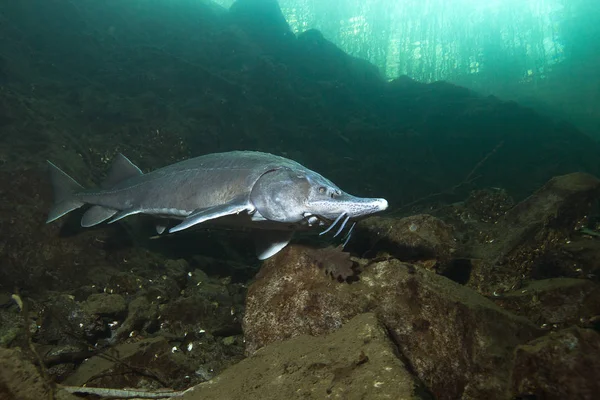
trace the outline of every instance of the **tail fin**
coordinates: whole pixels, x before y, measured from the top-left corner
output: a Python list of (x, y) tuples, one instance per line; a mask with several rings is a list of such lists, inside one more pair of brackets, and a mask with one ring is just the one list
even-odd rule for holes
[(46, 223), (52, 222), (70, 212), (85, 204), (73, 197), (74, 193), (83, 189), (83, 187), (72, 178), (48, 160), (49, 173), (54, 194), (54, 204), (48, 215)]

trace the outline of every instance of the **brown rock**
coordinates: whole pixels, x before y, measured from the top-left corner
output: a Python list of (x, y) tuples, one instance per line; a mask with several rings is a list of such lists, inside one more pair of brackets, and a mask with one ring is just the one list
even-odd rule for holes
[(422, 214), (399, 219), (372, 217), (362, 222), (358, 227), (357, 236), (363, 239), (368, 245), (362, 253), (366, 255), (372, 255), (382, 252), (390, 254), (402, 261), (411, 262), (442, 273), (448, 267), (456, 246), (452, 227), (430, 215)]
[(36, 400), (42, 398), (48, 398), (48, 388), (39, 374), (34, 365), (24, 359), (22, 355), (19, 351), (15, 350), (0, 348), (0, 398), (5, 399), (11, 399)]
[(600, 335), (592, 330), (573, 327), (562, 331), (553, 333), (518, 347), (516, 351), (515, 365), (512, 374), (512, 392), (514, 396), (521, 398), (534, 398), (551, 400), (576, 399), (597, 399), (600, 392)]
[(124, 338), (133, 334), (137, 331), (146, 331), (151, 327), (156, 324), (158, 316), (158, 305), (151, 303), (145, 296), (141, 296), (129, 302), (127, 317), (121, 326), (117, 328), (116, 335), (119, 338)]
[(589, 280), (565, 278), (555, 278), (545, 280), (533, 281), (516, 290), (492, 298), (498, 305), (519, 315), (524, 316), (542, 328), (550, 329), (561, 328), (572, 325), (585, 323), (600, 313), (600, 287)]
[(246, 310), (243, 321), (243, 328), (246, 341), (246, 352), (251, 355), (259, 348), (275, 341), (282, 340), (302, 334), (318, 335), (331, 332), (339, 328), (354, 316), (368, 310), (362, 297), (355, 296), (355, 292), (360, 288), (364, 288), (364, 284), (354, 285), (341, 284), (327, 276), (318, 266), (313, 249), (293, 244), (273, 258), (266, 261), (257, 275), (256, 280), (249, 288), (246, 303)]
[(101, 338), (109, 334), (106, 323), (102, 319), (95, 315), (90, 314), (82, 308), (81, 304), (75, 301), (73, 296), (60, 294), (51, 298), (46, 302), (46, 306), (42, 308), (40, 315), (41, 324), (36, 334), (36, 342), (40, 344), (61, 344), (80, 343), (83, 337), (90, 343), (95, 343)]
[(206, 331), (219, 336), (226, 336), (241, 333), (239, 316), (240, 310), (235, 305), (227, 293), (220, 293), (227, 290), (226, 286), (211, 285), (214, 290), (223, 295), (219, 297), (220, 301), (211, 299), (206, 293), (197, 292), (193, 293), (187, 297), (180, 297), (171, 302), (161, 306), (159, 310), (163, 327), (168, 327), (169, 332), (184, 336), (186, 332), (191, 332)]
[[(598, 233), (591, 241), (590, 231), (583, 230), (583, 232), (580, 231), (581, 235), (573, 237), (564, 245), (564, 249), (573, 261), (575, 267), (575, 271), (580, 273), (582, 277), (598, 281), (600, 277), (600, 240), (598, 240)], [(597, 232), (600, 227), (600, 225), (596, 224), (594, 227)]]
[(464, 201), (464, 214), (461, 216), (464, 222), (469, 222), (475, 220), (487, 223), (492, 223), (498, 220), (503, 216), (514, 206), (514, 201), (504, 189), (496, 188), (486, 188), (488, 189), (475, 190), (470, 193), (468, 198)]
[(193, 366), (186, 364), (186, 360), (182, 358), (179, 349), (174, 352), (171, 346), (164, 337), (155, 337), (134, 342), (121, 344), (111, 348), (99, 355), (90, 358), (77, 369), (74, 374), (69, 377), (62, 383), (73, 386), (89, 386), (109, 388), (120, 388), (127, 387), (151, 389), (158, 389), (168, 385), (175, 389), (180, 389), (188, 386), (190, 382), (189, 377), (193, 375)]
[(475, 243), (469, 251), (473, 266), (472, 273), (468, 285), (485, 294), (500, 293), (519, 287), (523, 280), (562, 277), (582, 278), (577, 258), (565, 251), (575, 230), (594, 205), (600, 194), (600, 180), (588, 174), (582, 173), (574, 173), (554, 178), (528, 198), (518, 204), (496, 223), (483, 228)]
[(540, 334), (529, 321), (512, 315), (470, 289), (422, 269), (392, 262), (375, 264), (372, 275), (379, 305), (377, 311), (395, 339), (403, 356), (407, 358), (419, 378), (428, 383), (428, 387), (438, 399), (487, 399), (503, 398), (510, 367), (511, 353), (515, 346)]
[(127, 308), (127, 304), (124, 298), (118, 294), (98, 293), (96, 294), (91, 294), (86, 301), (82, 303), (82, 308), (88, 313), (94, 315), (118, 317), (124, 315)]
[[(36, 400), (49, 398), (49, 393), (51, 386), (45, 382), (34, 365), (26, 359), (19, 350), (0, 348), (0, 399), (7, 400)], [(52, 397), (58, 400), (74, 400), (78, 398), (59, 389)]]
[(306, 248), (292, 246), (264, 264), (255, 283), (249, 289), (244, 324), (247, 352), (253, 354), (261, 347), (273, 342), (304, 334), (318, 335), (334, 331), (357, 314), (372, 311), (376, 313), (390, 332), (401, 353), (418, 377), (425, 382), (434, 395), (441, 399), (470, 398), (503, 398), (510, 369), (511, 353), (516, 346), (534, 338), (539, 332), (529, 321), (512, 315), (473, 291), (425, 269), (393, 259), (374, 263), (366, 267), (358, 283), (341, 284), (328, 278), (304, 261), (309, 260)]
[(588, 174), (582, 173), (574, 173), (553, 178), (549, 182), (527, 199), (520, 203), (507, 213), (495, 229), (497, 241), (495, 246), (487, 250), (488, 254), (492, 250), (497, 261), (516, 265), (521, 262), (526, 265), (520, 269), (527, 268), (530, 272), (536, 265), (535, 261), (540, 259), (545, 253), (565, 243), (567, 237), (574, 229), (578, 221), (589, 213), (591, 207), (600, 193), (600, 180)]
[(367, 313), (355, 317), (334, 333), (316, 338), (305, 334), (283, 342), (271, 344), (261, 349), (252, 356), (229, 368), (215, 379), (197, 386), (183, 397), (184, 400), (224, 399), (235, 400), (325, 399), (363, 399), (419, 399), (430, 398), (397, 357), (395, 346), (388, 338), (385, 327), (379, 323), (375, 314)]

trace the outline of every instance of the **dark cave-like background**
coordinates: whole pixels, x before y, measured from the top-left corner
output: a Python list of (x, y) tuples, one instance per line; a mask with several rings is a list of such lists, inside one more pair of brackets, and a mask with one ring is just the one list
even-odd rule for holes
[(576, 171), (598, 172), (598, 144), (566, 123), (555, 123), (518, 104), (480, 96), (463, 88), (444, 83), (422, 84), (403, 76), (391, 82), (384, 81), (371, 63), (348, 56), (313, 30), (294, 37), (274, 2), (239, 2), (229, 11), (197, 2), (164, 2), (32, 1), (0, 4), (0, 130), (0, 160), (2, 171), (41, 167), (47, 157), (84, 182), (98, 181), (115, 152), (121, 151), (144, 169), (152, 169), (189, 156), (236, 149), (249, 149), (271, 152), (292, 158), (320, 172), (353, 194), (387, 197), (393, 210), (434, 193), (446, 193), (456, 200), (475, 187), (501, 187), (520, 199), (554, 175)]

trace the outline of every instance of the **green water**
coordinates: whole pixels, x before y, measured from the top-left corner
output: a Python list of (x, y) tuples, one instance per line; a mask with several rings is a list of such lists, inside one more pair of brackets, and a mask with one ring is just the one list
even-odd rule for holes
[[(325, 36), (350, 54), (369, 60), (390, 80), (404, 74), (422, 82), (444, 80), (467, 86), (481, 92), (519, 101), (548, 114), (558, 114), (577, 124), (580, 128), (596, 137), (600, 136), (600, 90), (596, 72), (600, 67), (600, 2), (593, 0), (424, 0), (420, 1), (402, 0), (280, 0), (281, 9), (294, 32), (299, 33), (312, 28), (321, 30)], [(234, 2), (230, 0), (217, 0), (223, 7), (228, 7)]]

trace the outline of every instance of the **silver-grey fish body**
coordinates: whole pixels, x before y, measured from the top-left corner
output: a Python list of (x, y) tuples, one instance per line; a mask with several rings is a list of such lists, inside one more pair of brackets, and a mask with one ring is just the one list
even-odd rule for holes
[[(141, 213), (163, 218), (183, 220), (168, 230), (171, 234), (207, 221), (229, 225), (262, 228), (261, 238), (255, 235), (259, 257), (263, 259), (269, 257), (287, 245), (292, 233), (282, 235), (281, 231), (292, 231), (317, 226), (330, 225), (326, 232), (338, 224), (336, 236), (341, 233), (349, 221), (358, 219), (386, 209), (388, 205), (385, 199), (355, 197), (344, 192), (329, 180), (317, 173), (290, 159), (266, 153), (247, 151), (232, 151), (201, 156), (176, 163), (145, 174), (121, 153), (116, 157), (107, 178), (100, 189), (87, 190), (53, 164), (49, 162), (51, 179), (54, 189), (55, 202), (46, 222), (51, 222), (86, 204), (93, 205), (82, 217), (81, 225), (86, 228), (107, 221), (111, 223), (133, 214)], [(161, 233), (167, 228), (165, 223), (157, 222), (157, 233)]]
[(235, 151), (224, 153), (215, 153), (185, 160), (121, 182), (109, 189), (102, 190), (88, 190), (74, 194), (84, 203), (98, 205), (117, 210), (137, 210), (141, 213), (181, 219), (187, 216), (195, 210), (228, 203), (235, 199), (249, 201), (249, 196), (253, 186), (264, 173), (275, 168), (287, 167), (299, 170), (305, 169), (302, 165), (289, 159), (266, 153), (247, 151)]

